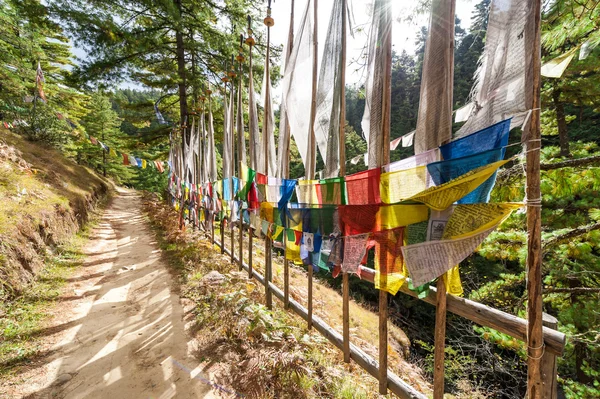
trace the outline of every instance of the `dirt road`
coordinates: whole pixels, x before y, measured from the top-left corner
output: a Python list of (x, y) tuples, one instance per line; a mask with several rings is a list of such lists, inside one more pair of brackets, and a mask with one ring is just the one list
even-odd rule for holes
[(87, 258), (85, 264), (70, 280), (67, 295), (59, 307), (60, 311), (46, 331), (49, 354), (42, 365), (25, 373), (18, 384), (11, 389), (11, 397), (43, 398), (160, 398), (214, 398), (232, 395), (212, 381), (215, 377), (206, 373), (190, 353), (192, 349), (184, 329), (184, 313), (177, 294), (172, 289), (173, 281), (160, 257), (160, 252), (152, 234), (147, 228), (139, 207), (139, 197), (132, 191), (120, 190), (95, 230), (86, 249)]

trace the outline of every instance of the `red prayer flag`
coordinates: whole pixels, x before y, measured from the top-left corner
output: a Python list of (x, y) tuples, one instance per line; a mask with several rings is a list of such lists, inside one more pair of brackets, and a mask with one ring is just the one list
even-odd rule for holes
[(381, 203), (380, 192), (380, 180), (381, 172), (380, 167), (351, 175), (345, 177), (346, 183), (347, 200), (349, 205), (358, 205), (377, 204)]
[(300, 245), (303, 234), (301, 231), (294, 230), (295, 238), (295, 245)]
[(256, 172), (256, 183), (258, 184), (262, 184), (267, 185), (268, 183), (268, 176), (260, 173)]

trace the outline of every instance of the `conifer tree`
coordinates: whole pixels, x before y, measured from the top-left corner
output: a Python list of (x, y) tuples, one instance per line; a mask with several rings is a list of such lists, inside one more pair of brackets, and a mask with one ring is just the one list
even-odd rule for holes
[[(120, 122), (117, 114), (112, 108), (111, 103), (108, 97), (99, 92), (92, 95), (89, 107), (89, 112), (83, 120), (83, 124), (88, 134), (100, 140), (105, 145), (112, 148), (119, 148), (119, 144), (123, 141), (118, 139)], [(107, 150), (97, 145), (97, 150), (101, 152), (102, 164), (101, 168), (104, 177), (107, 175)]]

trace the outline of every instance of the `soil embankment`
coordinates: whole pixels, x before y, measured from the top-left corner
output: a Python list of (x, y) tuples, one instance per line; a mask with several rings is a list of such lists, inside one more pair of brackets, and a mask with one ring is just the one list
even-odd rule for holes
[(89, 170), (67, 159), (54, 149), (27, 141), (22, 137), (2, 129), (0, 136), (0, 300), (10, 300), (20, 295), (45, 266), (47, 258), (55, 252), (57, 248), (68, 241), (88, 221), (88, 215), (94, 208), (98, 202), (109, 194), (110, 183)]
[(189, 354), (187, 334), (184, 330), (183, 310), (169, 274), (152, 235), (147, 228), (139, 208), (140, 198), (134, 191), (121, 190), (92, 233), (91, 239), (85, 250), (86, 260), (70, 280), (66, 295), (62, 298), (53, 318), (41, 334), (45, 335), (46, 355), (37, 366), (20, 375), (18, 383), (0, 388), (9, 397), (46, 398), (212, 398), (222, 388), (210, 382), (210, 377), (198, 366), (199, 362)]

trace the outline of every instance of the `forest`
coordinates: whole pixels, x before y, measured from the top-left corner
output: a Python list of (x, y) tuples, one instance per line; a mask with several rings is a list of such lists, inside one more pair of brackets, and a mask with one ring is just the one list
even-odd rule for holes
[[(219, 92), (222, 75), (238, 67), (231, 61), (239, 52), (239, 34), (245, 34), (248, 13), (253, 19), (257, 44), (254, 51), (254, 86), (261, 89), (266, 40), (262, 22), (265, 4), (250, 0), (0, 0), (0, 120), (4, 127), (29, 140), (56, 148), (69, 158), (124, 186), (155, 193), (159, 199), (167, 199), (168, 174), (149, 167), (124, 166), (120, 153), (150, 161), (167, 161), (173, 127), (185, 118), (198, 114), (207, 88)], [(561, 77), (544, 77), (542, 88), (542, 201), (543, 311), (557, 318), (559, 330), (568, 336), (565, 352), (558, 360), (559, 390), (568, 398), (600, 398), (600, 161), (600, 0), (545, 0), (542, 15), (542, 64), (567, 54), (575, 54)], [(523, 398), (527, 382), (527, 345), (497, 331), (449, 314), (446, 353), (447, 392), (455, 392), (466, 379), (488, 398)], [(525, 212), (516, 212), (459, 266), (465, 297), (521, 317), (526, 317), (526, 273), (527, 239)], [(394, 51), (392, 62), (391, 139), (396, 139), (416, 129), (427, 27), (421, 27), (413, 53)], [(490, 0), (475, 0), (471, 21), (455, 20), (454, 110), (469, 104), (479, 61), (485, 45)], [(435, 309), (401, 292), (392, 299), (389, 318), (406, 332), (412, 343), (409, 360), (432, 375)], [(346, 85), (346, 173), (368, 170), (362, 159), (350, 162), (368, 151), (361, 125), (365, 104), (364, 83)], [(508, 148), (508, 156), (518, 156), (500, 170), (491, 199), (498, 201), (520, 201), (524, 195), (524, 158), (519, 145)], [(357, 279), (351, 279), (352, 295), (361, 301), (376, 304), (377, 290)], [(285, 48), (272, 47), (270, 75), (276, 92), (281, 79), (280, 67)], [(222, 96), (214, 96), (213, 106), (216, 144), (223, 142)], [(300, 178), (306, 173), (298, 150), (293, 141), (290, 148), (290, 178)], [(391, 152), (392, 162), (414, 155), (411, 147), (399, 147)], [(422, 13), (429, 1), (421, 0), (407, 20)], [(521, 136), (518, 129), (511, 132), (510, 143), (519, 143)], [(333, 287), (340, 288), (340, 280), (321, 275)], [(221, 147), (217, 145), (217, 165), (222, 165)], [(275, 126), (279, 126), (279, 108), (275, 107)], [(273, 7), (289, 7), (288, 2), (275, 2)], [(323, 170), (323, 160), (318, 157), (316, 170)], [(99, 140), (115, 152), (95, 144)]]

